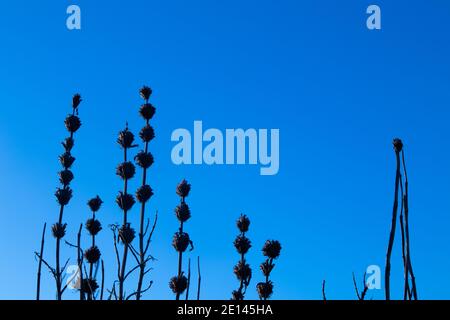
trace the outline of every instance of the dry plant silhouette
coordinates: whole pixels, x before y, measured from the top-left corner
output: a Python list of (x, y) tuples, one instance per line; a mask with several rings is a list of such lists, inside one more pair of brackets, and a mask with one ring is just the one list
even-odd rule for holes
[[(153, 196), (153, 189), (147, 182), (148, 171), (154, 162), (153, 155), (149, 152), (150, 143), (155, 137), (154, 129), (150, 124), (156, 110), (149, 100), (152, 94), (152, 89), (144, 85), (139, 92), (144, 102), (139, 109), (139, 114), (144, 120), (144, 125), (138, 134), (144, 147), (134, 157), (130, 157), (130, 150), (136, 148), (135, 137), (126, 124), (125, 129), (119, 132), (117, 141), (123, 152), (122, 162), (117, 166), (116, 173), (124, 183), (115, 200), (122, 212), (122, 223), (109, 225), (112, 232), (116, 270), (115, 279), (109, 289), (105, 289), (105, 266), (96, 237), (102, 229), (102, 225), (96, 216), (103, 202), (98, 195), (87, 202), (91, 213), (84, 226), (90, 238), (89, 247), (83, 251), (81, 243), (83, 224), (79, 226), (76, 244), (65, 241), (68, 246), (76, 249), (77, 279), (74, 288), (79, 290), (79, 300), (103, 300), (105, 291), (109, 293), (107, 299), (114, 300), (142, 299), (144, 294), (151, 289), (153, 281), (147, 281), (146, 277), (152, 269), (148, 263), (155, 261), (150, 251), (150, 246), (157, 223), (158, 215), (156, 211), (152, 223), (146, 214), (147, 204)], [(63, 221), (65, 209), (72, 197), (72, 190), (69, 185), (75, 176), (71, 170), (75, 160), (72, 154), (75, 134), (82, 125), (77, 111), (82, 100), (80, 94), (75, 94), (72, 99), (72, 112), (66, 118), (64, 122), (69, 135), (63, 142), (64, 152), (59, 158), (62, 168), (58, 175), (61, 186), (57, 188), (55, 195), (59, 208), (58, 220), (51, 228), (56, 244), (54, 268), (44, 255), (47, 222), (43, 227), (39, 253), (35, 252), (38, 263), (36, 290), (36, 299), (41, 300), (42, 267), (46, 266), (55, 282), (56, 299), (61, 300), (69, 284), (63, 285), (69, 260), (61, 261), (61, 242), (66, 234), (67, 224)], [(409, 187), (403, 142), (397, 138), (393, 142), (396, 159), (396, 169), (391, 226), (386, 256), (385, 281), (385, 290), (386, 300), (390, 300), (390, 281), (391, 259), (398, 221), (401, 231), (401, 245), (404, 274), (404, 300), (418, 300), (416, 282), (412, 264), (410, 242), (409, 213)], [(187, 277), (183, 267), (183, 256), (187, 249), (194, 250), (193, 243), (189, 235), (185, 230), (185, 224), (191, 217), (191, 211), (186, 201), (191, 191), (191, 186), (184, 178), (176, 187), (176, 193), (181, 199), (174, 212), (180, 226), (172, 238), (172, 246), (178, 252), (177, 274), (169, 280), (169, 287), (175, 295), (175, 300), (180, 300), (182, 293), (188, 301), (191, 282), (191, 258), (187, 264)], [(239, 233), (233, 244), (241, 258), (233, 269), (240, 286), (231, 294), (231, 300), (244, 300), (252, 278), (252, 270), (245, 257), (252, 245), (246, 234), (249, 230), (250, 220), (246, 215), (241, 215), (236, 223)], [(261, 300), (268, 300), (273, 296), (274, 285), (270, 277), (275, 266), (274, 261), (279, 258), (282, 246), (278, 240), (267, 240), (261, 250), (266, 260), (259, 266), (265, 279), (255, 285), (255, 289)], [(136, 233), (128, 218), (128, 214), (138, 200), (140, 207), (138, 245), (134, 245)], [(363, 301), (366, 297), (369, 287), (364, 273), (362, 291), (359, 290), (353, 273), (353, 283), (358, 299)], [(140, 168), (141, 183), (134, 196), (129, 189), (129, 182), (136, 174), (136, 165)], [(197, 300), (200, 299), (202, 280), (200, 270), (200, 258), (197, 256)], [(137, 282), (133, 286), (127, 279), (137, 271)], [(324, 280), (322, 284), (322, 300), (327, 300)], [(101, 276), (97, 276), (99, 268)]]

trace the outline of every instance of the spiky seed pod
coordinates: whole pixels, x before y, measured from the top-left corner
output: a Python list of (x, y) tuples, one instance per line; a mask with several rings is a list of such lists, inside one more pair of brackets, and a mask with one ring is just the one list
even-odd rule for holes
[(100, 208), (103, 202), (99, 196), (97, 195), (96, 197), (89, 200), (87, 204), (92, 212), (97, 212)]
[(75, 133), (81, 126), (81, 121), (79, 117), (74, 115), (69, 115), (65, 120), (65, 125), (67, 130), (71, 133)]
[(175, 212), (176, 216), (179, 221), (184, 223), (185, 222), (191, 217), (191, 215), (189, 207), (185, 202), (181, 203), (175, 208)]
[(72, 172), (70, 170), (66, 169), (62, 171), (58, 172), (59, 178), (60, 183), (64, 186), (68, 186), (74, 178), (74, 176)]
[(125, 211), (129, 211), (133, 206), (135, 203), (134, 197), (132, 195), (128, 194), (124, 194), (124, 193), (120, 191), (118, 196), (116, 198), (116, 202), (121, 209)]
[(178, 294), (182, 294), (186, 289), (188, 280), (184, 275), (183, 273), (179, 276), (172, 277), (169, 283), (169, 286), (173, 293)]
[(234, 242), (234, 245), (238, 253), (242, 255), (242, 254), (246, 254), (251, 247), (251, 241), (244, 235), (240, 235), (238, 236), (237, 236)]
[(134, 177), (136, 171), (135, 168), (134, 164), (131, 162), (124, 162), (120, 164), (119, 165), (116, 170), (116, 174), (125, 180), (126, 179), (130, 179)]
[(269, 299), (273, 292), (273, 283), (270, 281), (266, 282), (261, 282), (257, 284), (257, 291), (260, 298), (260, 299), (264, 300)]
[(125, 244), (131, 244), (135, 237), (135, 231), (132, 227), (131, 229), (129, 222), (126, 226), (122, 225), (120, 229), (119, 230), (119, 240), (123, 242)]
[(155, 133), (153, 127), (149, 125), (145, 125), (141, 130), (139, 134), (140, 138), (145, 142), (149, 142), (155, 138)]
[(95, 291), (100, 287), (95, 279), (83, 279), (82, 283), (81, 284), (80, 289), (84, 294), (91, 295), (95, 293)]
[(152, 89), (151, 88), (147, 86), (143, 86), (140, 90), (140, 97), (141, 95), (142, 99), (147, 100), (149, 99), (152, 93)]
[(269, 258), (274, 259), (278, 258), (280, 254), (281, 250), (281, 245), (279, 241), (275, 240), (267, 240), (264, 245), (262, 251), (263, 251), (263, 255)]
[(99, 261), (101, 254), (101, 253), (97, 246), (93, 246), (91, 247), (85, 251), (84, 255), (89, 264), (93, 264)]
[(72, 197), (72, 189), (69, 187), (67, 186), (63, 188), (57, 188), (57, 190), (55, 193), (56, 199), (57, 197), (57, 202), (62, 206), (63, 206), (67, 205)]
[(137, 199), (140, 203), (144, 203), (148, 201), (153, 195), (153, 192), (152, 188), (148, 185), (144, 185), (140, 187), (139, 188), (136, 193), (136, 197)]
[(64, 224), (56, 223), (52, 225), (52, 232), (53, 236), (57, 239), (60, 239), (64, 237), (66, 232), (66, 228), (67, 224)]
[(102, 230), (101, 224), (99, 220), (94, 219), (90, 218), (92, 219), (88, 219), (85, 226), (86, 226), (86, 228), (90, 234), (90, 235), (95, 236)]
[(69, 152), (65, 152), (65, 153), (59, 156), (59, 160), (61, 164), (65, 169), (69, 169), (73, 164), (75, 160), (75, 159)]
[(249, 229), (250, 222), (249, 218), (245, 215), (241, 214), (241, 215), (237, 221), (236, 224), (239, 230), (243, 233), (247, 232)]
[(176, 232), (174, 235), (172, 243), (173, 246), (177, 252), (185, 252), (190, 243), (192, 248), (192, 243), (188, 234), (184, 232)]
[(125, 149), (130, 148), (135, 146), (133, 145), (134, 139), (134, 134), (127, 129), (129, 128), (126, 128), (126, 129), (120, 132), (119, 131), (119, 135), (117, 141), (120, 146)]
[(72, 107), (75, 109), (77, 109), (82, 100), (80, 94), (75, 94), (72, 99)]
[(261, 270), (264, 276), (268, 277), (273, 269), (275, 265), (276, 264), (271, 263), (267, 260), (261, 264), (260, 267)]
[(238, 301), (242, 301), (244, 299), (244, 295), (241, 291), (237, 290), (235, 290), (232, 292), (232, 296), (231, 300)]
[(150, 120), (152, 119), (154, 115), (156, 110), (154, 106), (153, 105), (149, 103), (144, 103), (146, 104), (141, 105), (139, 112), (142, 117), (146, 120)]
[(233, 271), (235, 275), (239, 281), (243, 281), (245, 285), (248, 285), (252, 276), (252, 271), (250, 267), (246, 262), (241, 260), (234, 267)]
[(402, 151), (403, 147), (403, 143), (401, 139), (397, 138), (396, 137), (393, 141), (394, 150), (398, 153), (400, 153)]
[(62, 143), (63, 146), (66, 152), (69, 153), (72, 149), (74, 145), (74, 139), (70, 137), (67, 137)]
[(183, 198), (184, 198), (188, 196), (191, 189), (191, 185), (184, 179), (177, 185), (176, 191), (177, 195)]
[(135, 157), (135, 160), (138, 165), (144, 169), (148, 169), (154, 162), (154, 160), (153, 155), (149, 152), (140, 151)]

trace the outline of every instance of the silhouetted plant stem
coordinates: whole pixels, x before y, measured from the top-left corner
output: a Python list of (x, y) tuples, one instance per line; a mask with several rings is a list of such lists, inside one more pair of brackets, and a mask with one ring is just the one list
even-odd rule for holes
[(124, 300), (124, 284), (126, 277), (126, 269), (129, 247), (135, 236), (135, 232), (128, 223), (127, 216), (129, 210), (131, 209), (135, 202), (134, 197), (128, 193), (128, 180), (132, 178), (135, 174), (135, 169), (134, 164), (128, 161), (127, 153), (128, 149), (135, 147), (134, 143), (134, 136), (128, 129), (128, 123), (125, 129), (119, 133), (118, 143), (123, 148), (123, 162), (118, 166), (116, 171), (117, 175), (121, 177), (123, 181), (123, 192), (120, 192), (116, 199), (117, 204), (123, 210), (123, 224), (119, 231), (119, 240), (121, 240), (124, 245), (122, 260), (119, 269), (120, 269), (118, 282), (119, 284), (119, 291), (118, 300)]
[(74, 144), (73, 136), (75, 132), (80, 128), (81, 122), (77, 115), (78, 113), (78, 107), (82, 100), (80, 94), (75, 94), (72, 99), (72, 113), (67, 116), (65, 120), (65, 125), (70, 135), (62, 144), (66, 152), (60, 156), (59, 159), (63, 169), (59, 174), (61, 184), (63, 188), (58, 188), (55, 194), (60, 207), (58, 222), (52, 226), (52, 231), (53, 235), (56, 239), (56, 249), (55, 260), (56, 267), (54, 270), (54, 276), (56, 284), (56, 294), (57, 300), (61, 300), (63, 291), (62, 286), (62, 274), (63, 270), (67, 264), (66, 263), (62, 269), (60, 263), (60, 251), (61, 239), (65, 236), (66, 230), (66, 224), (62, 224), (64, 209), (69, 202), (72, 196), (72, 190), (69, 186), (73, 178), (73, 173), (69, 170), (76, 159), (70, 154)]
[(187, 282), (186, 297), (186, 301), (189, 300), (189, 294), (191, 278), (191, 261), (189, 257), (188, 262), (188, 273)]
[(104, 262), (102, 258), (101, 263), (101, 287), (100, 296), (100, 300), (103, 300), (104, 290), (105, 271), (104, 270)]
[(246, 232), (249, 230), (250, 222), (249, 218), (245, 215), (242, 214), (236, 222), (236, 226), (239, 228), (240, 233), (234, 241), (234, 245), (237, 251), (240, 255), (240, 260), (234, 267), (233, 271), (235, 275), (239, 282), (239, 289), (232, 292), (232, 300), (240, 301), (244, 299), (247, 288), (251, 280), (252, 275), (252, 271), (250, 267), (246, 262), (245, 255), (251, 247), (251, 242), (246, 236)]
[(81, 246), (81, 233), (83, 225), (81, 223), (77, 236), (77, 263), (80, 280), (80, 286), (79, 290), (80, 296), (80, 300), (85, 300), (85, 297), (83, 289), (84, 278), (83, 275), (83, 258)]
[(386, 300), (390, 300), (390, 280), (391, 260), (392, 250), (394, 242), (395, 236), (397, 218), (398, 204), (398, 198), (400, 179), (401, 174), (400, 171), (400, 153), (402, 149), (403, 145), (400, 139), (394, 139), (394, 148), (396, 156), (396, 162), (397, 164), (395, 181), (394, 200), (392, 215), (391, 227), (386, 257), (385, 278), (385, 292)]
[(327, 300), (326, 295), (325, 289), (326, 283), (325, 279), (324, 281), (323, 279), (322, 286), (322, 298), (325, 302)]
[(403, 199), (404, 204), (405, 222), (405, 227), (406, 249), (406, 260), (407, 264), (406, 265), (409, 273), (411, 277), (411, 292), (414, 300), (418, 300), (417, 293), (416, 283), (415, 276), (413, 270), (411, 261), (410, 248), (409, 224), (409, 189), (408, 178), (405, 159), (404, 150), (402, 150), (402, 161), (405, 179), (405, 193)]
[(403, 181), (401, 175), (400, 178), (400, 190), (401, 200), (400, 217), (399, 215), (400, 222), (401, 236), (402, 252), (402, 256), (404, 271), (404, 300), (407, 300), (408, 298), (411, 294), (409, 284), (409, 276), (407, 262), (406, 252), (405, 231), (405, 226), (403, 213), (404, 205), (404, 198)]
[(176, 188), (176, 192), (180, 199), (180, 204), (175, 209), (176, 217), (180, 223), (179, 230), (174, 235), (172, 243), (173, 247), (178, 253), (178, 269), (177, 276), (170, 278), (169, 286), (176, 296), (176, 300), (180, 300), (180, 295), (187, 289), (188, 281), (182, 270), (182, 264), (183, 254), (190, 244), (190, 251), (193, 251), (193, 244), (188, 234), (183, 230), (184, 224), (191, 216), (190, 210), (184, 199), (189, 195), (191, 187), (189, 183), (185, 180), (181, 181)]
[(197, 296), (197, 300), (200, 300), (201, 283), (201, 277), (200, 262), (200, 258), (198, 255), (197, 259), (197, 263), (198, 279)]
[(36, 296), (36, 300), (40, 300), (41, 277), (42, 261), (42, 260), (44, 256), (44, 243), (45, 241), (46, 223), (44, 223), (44, 227), (43, 228), (41, 242), (38, 267), (37, 276), (37, 283)]
[(352, 273), (353, 281), (354, 286), (358, 300), (362, 301), (365, 300), (365, 297), (368, 291), (369, 287), (366, 281), (366, 273), (364, 273), (363, 280), (363, 290), (360, 294), (356, 281), (356, 278), (354, 273)]
[(273, 282), (268, 279), (275, 265), (273, 262), (273, 260), (278, 258), (280, 254), (281, 250), (281, 245), (279, 241), (275, 240), (267, 240), (264, 245), (262, 250), (265, 257), (267, 257), (266, 261), (261, 264), (260, 268), (262, 272), (265, 277), (265, 282), (261, 282), (257, 284), (256, 288), (259, 295), (260, 299), (264, 301), (269, 299), (273, 292)]
[[(140, 94), (144, 101), (144, 103), (140, 108), (139, 114), (145, 119), (145, 125), (140, 132), (140, 136), (144, 144), (144, 150), (140, 152), (136, 155), (135, 160), (139, 166), (143, 169), (142, 184), (135, 195), (141, 204), (140, 217), (139, 242), (139, 270), (138, 283), (136, 293), (136, 300), (140, 300), (142, 295), (142, 288), (145, 275), (147, 273), (146, 268), (146, 264), (149, 259), (147, 256), (148, 246), (145, 241), (146, 232), (145, 221), (145, 216), (146, 202), (150, 199), (153, 194), (151, 187), (147, 183), (147, 170), (153, 163), (153, 157), (149, 151), (149, 143), (154, 137), (154, 133), (153, 129), (150, 125), (150, 121), (155, 113), (155, 108), (149, 103), (149, 99), (152, 93), (152, 89), (146, 86), (145, 86), (140, 89)], [(148, 245), (150, 242), (151, 234), (150, 233), (147, 243)]]

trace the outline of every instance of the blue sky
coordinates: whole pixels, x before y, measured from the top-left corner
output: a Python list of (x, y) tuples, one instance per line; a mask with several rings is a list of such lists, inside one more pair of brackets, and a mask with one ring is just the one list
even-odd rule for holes
[[(177, 257), (170, 240), (178, 225), (173, 212), (178, 200), (174, 188), (183, 177), (193, 184), (188, 202), (193, 214), (186, 227), (195, 244), (191, 257), (202, 256), (203, 299), (227, 299), (238, 284), (231, 270), (239, 258), (232, 245), (236, 232), (235, 221), (241, 212), (250, 216), (252, 248), (248, 257), (255, 274), (247, 298), (257, 298), (254, 287), (262, 278), (257, 266), (263, 259), (260, 249), (266, 239), (278, 239), (283, 245), (282, 254), (273, 273), (276, 299), (321, 299), (321, 281), (326, 278), (328, 299), (354, 299), (352, 271), (361, 277), (367, 265), (384, 265), (393, 195), (395, 159), (390, 140), (398, 135), (404, 140), (410, 179), (410, 214), (412, 256), (420, 298), (450, 298), (449, 215), (450, 170), (449, 161), (450, 46), (448, 41), (450, 4), (443, 1), (336, 1), (127, 1), (53, 1), (5, 2), (0, 7), (0, 86), (0, 182), (2, 231), (0, 237), (2, 283), (0, 298), (34, 299), (37, 264), (32, 253), (38, 249), (42, 224), (56, 222), (58, 210), (53, 194), (57, 186), (58, 156), (62, 151), (60, 142), (66, 135), (63, 119), (70, 110), (71, 95), (79, 91), (84, 99), (79, 112), (84, 125), (76, 135), (74, 197), (66, 211), (65, 220), (69, 225), (67, 240), (75, 241), (78, 226), (90, 216), (85, 201), (98, 194), (106, 201), (98, 216), (105, 226), (98, 239), (109, 274), (106, 281), (111, 284), (114, 263), (111, 233), (106, 225), (121, 221), (121, 213), (113, 201), (122, 184), (114, 172), (122, 154), (115, 142), (117, 133), (127, 121), (135, 133), (144, 125), (137, 113), (140, 101), (137, 91), (145, 83), (154, 89), (152, 101), (158, 110), (153, 122), (158, 137), (151, 146), (156, 161), (148, 176), (155, 193), (148, 213), (160, 212), (152, 249), (157, 260), (150, 277), (155, 283), (147, 298), (172, 299), (167, 283), (176, 272)], [(192, 129), (194, 120), (202, 120), (205, 128), (280, 128), (280, 170), (277, 176), (259, 176), (259, 166), (174, 166), (171, 161), (171, 132), (178, 128)], [(382, 9), (382, 31), (369, 31), (365, 25), (367, 5), (377, 3)], [(69, 31), (66, 27), (66, 7), (72, 3), (82, 7), (82, 31)], [(399, 241), (393, 256), (393, 297), (401, 298), (402, 271)], [(45, 273), (43, 297), (53, 299), (55, 290), (50, 275)], [(47, 234), (46, 256), (52, 261), (55, 241)], [(62, 257), (75, 259), (75, 250), (65, 247)], [(136, 227), (139, 213), (136, 206), (129, 216)], [(368, 297), (383, 298), (383, 290), (373, 290)], [(140, 179), (134, 178), (130, 188), (137, 188)], [(77, 297), (69, 291), (65, 298)]]

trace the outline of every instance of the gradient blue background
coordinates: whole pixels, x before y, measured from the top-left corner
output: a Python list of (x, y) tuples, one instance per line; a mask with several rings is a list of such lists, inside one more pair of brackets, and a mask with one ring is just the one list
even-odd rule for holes
[[(194, 216), (185, 226), (196, 246), (190, 257), (202, 256), (203, 299), (227, 299), (238, 284), (231, 270), (239, 258), (231, 242), (237, 233), (234, 220), (243, 212), (250, 216), (253, 247), (248, 257), (255, 274), (247, 298), (257, 298), (254, 285), (263, 278), (257, 266), (263, 259), (260, 249), (267, 238), (279, 238), (284, 248), (273, 274), (276, 299), (321, 299), (321, 281), (326, 278), (328, 299), (355, 299), (351, 272), (361, 277), (368, 264), (384, 265), (392, 205), (395, 162), (391, 141), (396, 135), (404, 139), (410, 177), (412, 256), (420, 298), (449, 298), (450, 189), (449, 150), (450, 55), (449, 34), (450, 3), (443, 1), (267, 1), (49, 1), (7, 1), (0, 5), (0, 169), (1, 229), (0, 298), (35, 298), (36, 263), (33, 253), (38, 247), (43, 222), (54, 223), (59, 210), (53, 194), (57, 186), (58, 156), (62, 151), (60, 141), (67, 135), (62, 121), (70, 109), (71, 94), (79, 91), (84, 99), (79, 111), (84, 125), (76, 136), (74, 197), (63, 218), (69, 225), (67, 239), (75, 242), (78, 225), (90, 216), (85, 201), (98, 194), (106, 201), (98, 216), (105, 226), (98, 238), (108, 271), (107, 284), (111, 283), (115, 269), (111, 234), (106, 225), (121, 221), (121, 213), (113, 201), (122, 184), (114, 170), (123, 155), (114, 141), (127, 120), (135, 133), (144, 125), (137, 113), (140, 101), (137, 90), (145, 83), (154, 89), (152, 100), (158, 110), (153, 122), (158, 138), (150, 145), (156, 161), (150, 172), (150, 182), (155, 191), (149, 214), (159, 209), (160, 217), (151, 250), (157, 260), (149, 277), (156, 282), (146, 298), (174, 298), (166, 283), (176, 272), (177, 256), (170, 243), (178, 224), (172, 211), (178, 201), (174, 188), (184, 176), (193, 186), (188, 202)], [(171, 163), (171, 132), (178, 127), (191, 128), (194, 120), (202, 120), (205, 128), (280, 128), (280, 173), (273, 177), (261, 177), (257, 166), (176, 166)], [(367, 6), (376, 2), (382, 8), (382, 31), (370, 31), (365, 27)], [(393, 258), (393, 297), (402, 298), (402, 273), (399, 240)], [(82, 31), (66, 30), (66, 7), (77, 3), (82, 9)], [(45, 271), (43, 297), (54, 298), (54, 282)], [(53, 262), (54, 241), (47, 232), (46, 256)], [(75, 249), (64, 248), (63, 257), (75, 259)], [(373, 290), (368, 297), (384, 298), (383, 290)], [(129, 215), (137, 227), (138, 206)], [(135, 190), (141, 179), (134, 178), (130, 185)], [(68, 292), (65, 298), (76, 298), (75, 293)]]

